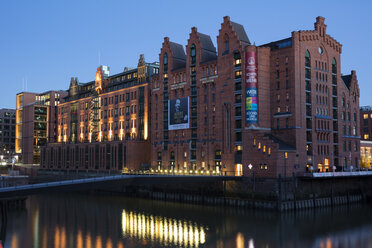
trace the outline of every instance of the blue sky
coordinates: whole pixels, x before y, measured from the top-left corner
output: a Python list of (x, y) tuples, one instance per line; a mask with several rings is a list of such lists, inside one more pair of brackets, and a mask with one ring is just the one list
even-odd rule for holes
[(372, 14), (372, 1), (226, 1), (134, 1), (130, 2), (109, 0), (103, 1), (2, 1), (0, 8), (1, 37), (0, 42), (0, 108), (15, 108), (15, 95), (23, 90), (23, 80), (27, 81), (27, 91), (41, 92), (53, 89), (68, 89), (70, 77), (78, 77), (80, 82), (86, 82), (94, 79), (96, 69), (99, 65), (99, 52), (101, 56), (101, 63), (110, 66), (112, 74), (121, 72), (125, 66), (135, 67), (140, 53), (144, 53), (147, 62), (157, 61), (164, 35), (169, 36), (171, 40), (185, 45), (192, 26), (196, 26), (200, 32), (210, 35), (214, 43), (224, 16), (229, 15), (232, 20), (243, 25), (250, 40), (258, 45), (289, 37), (292, 31), (313, 29), (315, 18), (320, 15), (326, 17), (327, 32), (343, 45), (341, 66), (343, 74), (347, 74), (354, 68), (357, 72), (361, 92), (360, 105), (372, 105), (372, 100), (369, 95), (372, 90), (371, 80), (367, 72), (371, 70), (372, 44)]

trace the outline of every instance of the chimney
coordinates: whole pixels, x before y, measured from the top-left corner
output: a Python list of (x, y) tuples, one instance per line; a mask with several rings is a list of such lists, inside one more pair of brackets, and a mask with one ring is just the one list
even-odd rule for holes
[(320, 16), (319, 15), (316, 19), (316, 22), (314, 23), (314, 27), (317, 32), (318, 30), (319, 35), (322, 37), (324, 37), (326, 33), (326, 28), (327, 26), (323, 23), (325, 22), (325, 18)]

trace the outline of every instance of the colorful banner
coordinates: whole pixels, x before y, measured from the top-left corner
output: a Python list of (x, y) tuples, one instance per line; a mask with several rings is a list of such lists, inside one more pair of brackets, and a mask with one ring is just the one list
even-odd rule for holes
[(246, 124), (257, 124), (257, 118), (258, 114), (257, 111), (257, 69), (256, 52), (246, 52), (245, 71), (246, 94)]

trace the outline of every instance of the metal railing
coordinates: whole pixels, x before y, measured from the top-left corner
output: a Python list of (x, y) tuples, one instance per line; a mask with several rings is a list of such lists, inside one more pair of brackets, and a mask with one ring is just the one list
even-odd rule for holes
[(209, 171), (187, 170), (155, 170), (151, 169), (149, 170), (142, 170), (122, 172), (122, 175), (104, 175), (97, 177), (64, 180), (58, 181), (41, 183), (22, 185), (6, 187), (0, 188), (0, 193), (12, 192), (17, 191), (37, 189), (47, 188), (52, 187), (58, 187), (89, 183), (94, 183), (108, 181), (125, 179), (135, 177), (158, 177), (156, 176), (165, 177), (181, 176), (183, 177), (187, 176), (194, 177), (201, 177), (205, 176), (212, 177), (231, 177), (235, 176), (235, 171)]
[(160, 175), (179, 176), (237, 176), (235, 171), (228, 171), (206, 170), (197, 170), (183, 169), (179, 170), (173, 169), (151, 169), (147, 170), (125, 171), (123, 169), (122, 174), (133, 175)]

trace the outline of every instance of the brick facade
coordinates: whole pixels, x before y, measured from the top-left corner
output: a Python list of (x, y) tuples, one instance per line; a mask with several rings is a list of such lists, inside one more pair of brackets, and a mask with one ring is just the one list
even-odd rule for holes
[[(216, 48), (211, 37), (192, 28), (186, 46), (176, 43), (165, 37), (159, 55), (160, 64), (147, 64), (140, 60), (138, 68), (109, 77), (101, 73), (106, 69), (100, 66), (94, 82), (81, 84), (73, 77), (66, 102), (58, 106), (57, 128), (58, 144), (49, 144), (42, 159), (42, 167), (51, 169), (108, 170), (136, 169), (147, 163), (154, 169), (185, 171), (221, 172), (235, 175), (275, 177), (289, 177), (309, 171), (349, 170), (351, 166), (358, 167), (360, 162), (359, 89), (355, 71), (348, 75), (341, 75), (340, 57), (342, 45), (326, 33), (326, 27), (323, 16), (315, 19), (314, 30), (292, 32), (290, 37), (258, 46), (251, 43), (242, 25), (231, 21), (229, 17), (224, 17), (217, 37)], [(61, 156), (60, 165), (53, 161)], [(79, 162), (75, 165), (67, 164), (74, 160)], [(141, 101), (138, 95), (142, 88)]]
[[(167, 169), (186, 170), (220, 170), (230, 173), (240, 174), (242, 169), (245, 175), (252, 174), (276, 177), (281, 175), (286, 177), (313, 169), (315, 171), (328, 171), (346, 169), (351, 165), (359, 166), (359, 120), (359, 89), (355, 73), (341, 77), (340, 68), (341, 44), (326, 33), (326, 26), (322, 17), (317, 17), (314, 30), (293, 32), (289, 38), (259, 46), (251, 45), (242, 25), (233, 22), (226, 16), (217, 37), (217, 50), (208, 36), (200, 33), (193, 27), (185, 51), (182, 45), (171, 42), (169, 38), (165, 38), (159, 55), (160, 65), (159, 77), (152, 79), (152, 100), (153, 104), (152, 117), (152, 166)], [(246, 111), (245, 104), (247, 75), (245, 71), (246, 52), (255, 52), (257, 61), (257, 123), (253, 125), (246, 124)], [(186, 97), (190, 100), (190, 129), (168, 130), (168, 100)], [(167, 55), (167, 66), (163, 59)], [(196, 50), (194, 57), (192, 48)]]
[(104, 66), (98, 67), (94, 82), (80, 83), (77, 78), (72, 78), (65, 102), (60, 104), (57, 111), (57, 143), (49, 143), (42, 151), (41, 168), (55, 170), (73, 170), (106, 171), (136, 170), (150, 164), (150, 152), (149, 133), (150, 125), (149, 114), (150, 100), (149, 83), (152, 76), (157, 73), (158, 67), (156, 63), (145, 63), (143, 55), (141, 55), (138, 63), (138, 67), (133, 69), (124, 68), (124, 72), (115, 75), (109, 76), (109, 68)]

